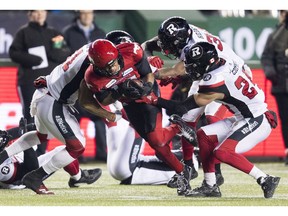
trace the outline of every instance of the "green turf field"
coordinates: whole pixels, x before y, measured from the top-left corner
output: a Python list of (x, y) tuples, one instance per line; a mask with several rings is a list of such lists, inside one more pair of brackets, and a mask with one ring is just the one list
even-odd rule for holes
[[(113, 179), (109, 174), (106, 168), (106, 164), (100, 163), (91, 163), (89, 164), (81, 164), (81, 168), (89, 168), (100, 167), (103, 171), (101, 178), (96, 183), (89, 185), (84, 185), (78, 188), (70, 189), (67, 184), (69, 177), (67, 173), (62, 170), (59, 171), (45, 181), (46, 186), (56, 194), (54, 195), (36, 195), (33, 191), (28, 189), (20, 190), (0, 190), (0, 206), (288, 206), (288, 167), (285, 167), (283, 163), (255, 163), (258, 167), (272, 175), (280, 176), (281, 178), (279, 185), (272, 199), (265, 199), (261, 189), (253, 178), (225, 164), (222, 165), (222, 172), (226, 182), (221, 186), (222, 198), (191, 198), (178, 196), (175, 189), (168, 188), (166, 185), (148, 186), (135, 185), (129, 186), (119, 185), (119, 182)], [(199, 171), (199, 177), (191, 182), (192, 188), (200, 185), (203, 179), (203, 173), (201, 168)]]

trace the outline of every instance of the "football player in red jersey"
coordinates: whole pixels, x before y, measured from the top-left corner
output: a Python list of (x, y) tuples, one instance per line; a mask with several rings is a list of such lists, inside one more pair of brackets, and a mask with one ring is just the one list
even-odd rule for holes
[[(174, 136), (180, 132), (178, 126), (173, 124), (165, 128), (162, 127), (162, 109), (151, 105), (135, 103), (135, 100), (145, 95), (152, 93), (156, 95), (160, 95), (158, 85), (154, 78), (151, 68), (142, 48), (138, 43), (122, 43), (116, 46), (108, 40), (100, 39), (93, 42), (90, 47), (88, 53), (89, 58), (92, 63), (85, 73), (85, 81), (87, 86), (94, 94), (94, 96), (99, 103), (105, 106), (119, 100), (122, 104), (130, 122), (134, 128), (149, 144), (155, 151), (157, 156), (176, 172), (180, 174), (179, 182), (186, 182), (185, 186), (181, 185), (177, 190), (179, 195), (183, 195), (190, 187), (189, 180), (198, 175), (194, 168), (182, 164), (171, 151), (169, 143)], [(79, 101), (88, 111), (94, 111), (90, 103), (86, 101)], [(144, 82), (142, 87), (131, 81), (133, 79), (140, 79)], [(193, 134), (189, 138), (194, 139)]]
[[(69, 57), (61, 64), (54, 68), (50, 74), (44, 77), (40, 77), (34, 81), (35, 91), (31, 103), (30, 110), (30, 114), (35, 117), (36, 130), (30, 131), (24, 134), (18, 139), (0, 153), (0, 164), (10, 157), (44, 141), (55, 138), (67, 147), (58, 152), (46, 163), (37, 169), (26, 174), (22, 179), (23, 184), (37, 193), (39, 192), (39, 188), (42, 184), (44, 179), (53, 173), (71, 163), (81, 156), (85, 149), (86, 140), (80, 128), (79, 123), (73, 114), (73, 106), (78, 98), (80, 85), (84, 77), (85, 71), (91, 64), (88, 57), (88, 52), (90, 44), (86, 44)], [(112, 121), (116, 119), (115, 113), (106, 112), (105, 117)]]

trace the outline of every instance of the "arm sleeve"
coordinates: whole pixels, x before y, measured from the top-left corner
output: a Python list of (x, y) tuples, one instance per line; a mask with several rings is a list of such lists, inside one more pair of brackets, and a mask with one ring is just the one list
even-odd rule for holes
[(157, 44), (158, 39), (159, 41), (158, 36), (153, 37), (152, 39), (148, 40), (141, 44), (141, 45), (143, 49), (147, 55), (148, 56), (152, 56), (154, 51), (161, 52), (161, 49)]
[(189, 110), (194, 109), (199, 107), (196, 103), (196, 102), (193, 95), (192, 95), (187, 98), (187, 99), (183, 101), (167, 100), (162, 98), (158, 98), (157, 105), (165, 109), (170, 111), (171, 114), (176, 114), (181, 115), (181, 116), (189, 111)]
[(138, 72), (142, 78), (143, 77), (145, 76), (149, 73), (153, 73), (152, 72), (149, 62), (148, 62), (146, 54), (143, 51), (143, 55), (139, 62), (136, 62), (138, 63), (134, 66), (137, 68)]

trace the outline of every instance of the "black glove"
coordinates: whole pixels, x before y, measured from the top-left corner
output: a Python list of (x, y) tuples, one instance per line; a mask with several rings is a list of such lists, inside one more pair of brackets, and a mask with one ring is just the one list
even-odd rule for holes
[(137, 99), (141, 97), (143, 92), (143, 83), (140, 83), (138, 80), (137, 82), (133, 80), (129, 79), (127, 80), (126, 80), (120, 85), (121, 93), (126, 97), (132, 99)]
[(4, 149), (9, 142), (11, 138), (11, 136), (7, 133), (9, 132), (5, 131), (0, 130), (0, 152)]
[(149, 82), (145, 82), (144, 84), (143, 82), (143, 86), (142, 95), (140, 96), (145, 96), (150, 94), (152, 92), (153, 84), (154, 83)]
[(41, 76), (34, 80), (34, 84), (33, 82), (35, 88), (37, 89), (47, 87), (46, 79), (45, 76)]

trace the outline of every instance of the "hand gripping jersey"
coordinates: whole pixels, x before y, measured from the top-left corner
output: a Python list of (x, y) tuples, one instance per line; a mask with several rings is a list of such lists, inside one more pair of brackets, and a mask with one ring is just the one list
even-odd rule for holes
[(90, 66), (90, 62), (87, 56), (88, 53), (89, 43), (78, 50), (72, 55), (63, 63), (55, 68), (50, 74), (46, 76), (47, 85), (49, 92), (52, 96), (54, 98), (60, 102), (67, 104), (74, 104), (78, 97), (78, 91), (80, 83), (84, 77), (85, 71)]
[(257, 117), (261, 115), (267, 111), (267, 105), (265, 102), (265, 97), (264, 93), (257, 85), (253, 83), (249, 76), (245, 72), (239, 64), (226, 63), (226, 64), (213, 71), (208, 73), (204, 75), (203, 79), (199, 83), (199, 88), (198, 93), (204, 93), (213, 92), (224, 93), (225, 96), (223, 100), (219, 101), (224, 104), (238, 117), (249, 118), (253, 118)]
[[(95, 93), (100, 91), (114, 88), (117, 89), (119, 84), (123, 83), (127, 79), (137, 79), (145, 76), (152, 71), (147, 61), (143, 61), (144, 51), (138, 43), (123, 43), (116, 46), (123, 58), (124, 65), (118, 74), (115, 76), (110, 77), (102, 76), (94, 72), (92, 66), (90, 66), (85, 74), (85, 80), (90, 90)], [(121, 101), (121, 97), (119, 100)]]

